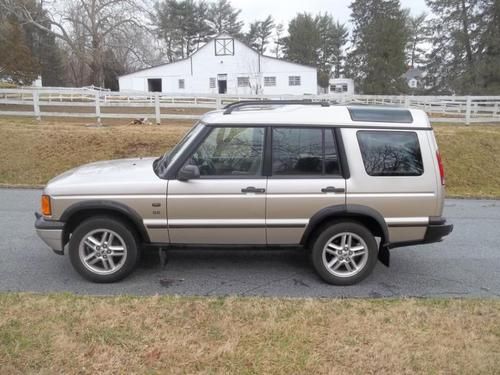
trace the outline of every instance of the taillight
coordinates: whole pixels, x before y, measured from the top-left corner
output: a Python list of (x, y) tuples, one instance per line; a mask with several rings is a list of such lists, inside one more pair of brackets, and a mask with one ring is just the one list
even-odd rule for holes
[(441, 156), (439, 152), (440, 151), (436, 151), (436, 155), (438, 163), (440, 175), (441, 181), (441, 183), (444, 187), (445, 183), (445, 175), (444, 168)]
[(51, 208), (51, 204), (50, 197), (47, 195), (42, 195), (41, 200), (41, 210), (43, 215), (46, 216), (50, 216), (52, 215)]

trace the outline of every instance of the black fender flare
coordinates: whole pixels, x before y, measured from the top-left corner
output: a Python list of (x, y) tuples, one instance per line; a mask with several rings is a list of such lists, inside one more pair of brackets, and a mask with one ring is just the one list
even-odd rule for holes
[(388, 227), (382, 214), (373, 208), (362, 205), (354, 204), (349, 204), (345, 205), (341, 205), (329, 206), (321, 209), (312, 216), (304, 232), (300, 242), (302, 245), (306, 245), (311, 235), (318, 225), (326, 219), (337, 218), (348, 218), (365, 217), (374, 220), (380, 228), (382, 232), (382, 239), (379, 250), (379, 259), (384, 265), (389, 266), (389, 254), (388, 247), (390, 243), (390, 239)]
[(88, 200), (75, 203), (64, 210), (59, 220), (63, 222), (68, 222), (74, 215), (84, 211), (101, 210), (109, 211), (117, 213), (126, 217), (131, 221), (139, 232), (139, 233), (146, 242), (150, 242), (150, 239), (141, 217), (136, 211), (125, 204), (110, 200)]

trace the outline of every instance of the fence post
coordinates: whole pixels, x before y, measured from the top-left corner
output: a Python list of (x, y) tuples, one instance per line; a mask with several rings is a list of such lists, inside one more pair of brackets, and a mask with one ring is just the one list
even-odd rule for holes
[(34, 91), (32, 92), (33, 106), (36, 120), (40, 121), (41, 119), (39, 101), (39, 95), (38, 91)]
[(160, 110), (160, 105), (159, 94), (160, 93), (156, 92), (154, 98), (155, 104), (155, 108), (156, 124), (159, 125), (160, 125), (161, 121)]
[(221, 108), (221, 98), (222, 97), (218, 96), (216, 98), (216, 108), (219, 109)]
[(468, 125), (470, 124), (471, 116), (471, 107), (472, 101), (470, 96), (467, 96), (466, 103), (466, 110), (465, 117), (466, 125)]
[(410, 106), (410, 98), (409, 96), (405, 96), (405, 104), (404, 102), (405, 108), (409, 108)]
[(97, 90), (95, 93), (95, 101), (96, 113), (96, 117), (97, 125), (100, 126), (101, 126), (101, 118), (100, 99), (100, 94)]

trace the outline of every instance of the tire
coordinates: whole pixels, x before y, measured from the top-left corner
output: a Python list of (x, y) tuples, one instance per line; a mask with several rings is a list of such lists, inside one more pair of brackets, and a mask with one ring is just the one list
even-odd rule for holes
[(111, 283), (121, 280), (130, 274), (134, 270), (139, 258), (138, 242), (133, 230), (126, 224), (121, 221), (111, 217), (100, 216), (88, 219), (83, 222), (73, 231), (69, 243), (69, 254), (70, 260), (75, 270), (87, 280), (98, 283)]
[[(352, 285), (357, 283), (364, 279), (372, 272), (378, 257), (378, 249), (376, 240), (372, 233), (364, 226), (356, 222), (349, 221), (347, 222), (337, 222), (329, 225), (320, 230), (319, 234), (313, 244), (311, 254), (313, 266), (320, 277), (329, 284), (338, 285)], [(349, 238), (352, 238), (349, 246)]]

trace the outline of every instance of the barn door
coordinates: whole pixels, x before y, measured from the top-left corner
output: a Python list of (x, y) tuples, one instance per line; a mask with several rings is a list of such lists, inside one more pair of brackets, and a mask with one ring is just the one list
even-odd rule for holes
[(218, 74), (218, 93), (221, 94), (226, 94), (227, 92), (227, 74)]

